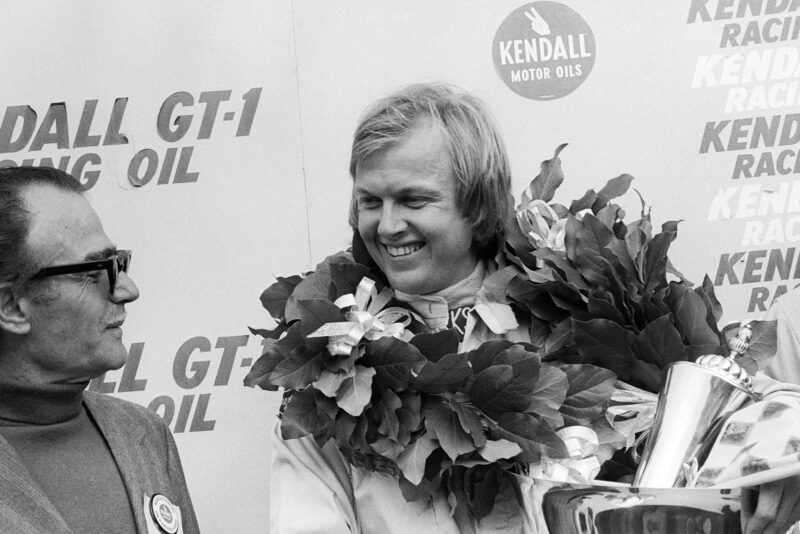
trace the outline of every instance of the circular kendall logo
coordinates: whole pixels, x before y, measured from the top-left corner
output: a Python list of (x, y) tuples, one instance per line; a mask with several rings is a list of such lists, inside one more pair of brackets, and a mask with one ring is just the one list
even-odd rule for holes
[(494, 38), (492, 54), (496, 72), (508, 87), (521, 96), (535, 100), (554, 100), (570, 94), (584, 82), (592, 70), (596, 55), (595, 41), (591, 29), (583, 18), (572, 9), (560, 3), (549, 1), (539, 1), (524, 5), (511, 13), (498, 28)]

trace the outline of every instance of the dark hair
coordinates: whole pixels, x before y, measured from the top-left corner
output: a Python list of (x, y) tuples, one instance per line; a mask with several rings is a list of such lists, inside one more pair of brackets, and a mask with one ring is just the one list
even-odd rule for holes
[(0, 282), (22, 283), (34, 272), (35, 266), (25, 245), (29, 230), (30, 220), (23, 196), (24, 192), (33, 186), (46, 186), (82, 195), (84, 190), (80, 182), (62, 170), (46, 167), (6, 167), (0, 168)]
[[(390, 149), (407, 138), (420, 125), (430, 121), (439, 126), (445, 136), (451, 164), (456, 180), (456, 196), (460, 212), (472, 225), (474, 250), (482, 257), (493, 257), (505, 238), (505, 226), (511, 214), (512, 203), (510, 167), (500, 132), (482, 101), (461, 89), (451, 85), (427, 83), (412, 85), (374, 103), (363, 114), (355, 130), (350, 163), (350, 174), (355, 181), (358, 166), (371, 156)], [(358, 212), (355, 198), (352, 198), (349, 223), (357, 232)]]

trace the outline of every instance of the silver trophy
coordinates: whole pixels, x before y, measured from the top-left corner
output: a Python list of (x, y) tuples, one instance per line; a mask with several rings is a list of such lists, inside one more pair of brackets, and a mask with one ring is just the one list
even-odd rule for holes
[(657, 488), (693, 487), (698, 469), (702, 466), (722, 426), (730, 415), (748, 403), (757, 401), (758, 397), (753, 388), (751, 376), (734, 361), (748, 350), (752, 332), (748, 325), (743, 325), (729, 344), (730, 353), (727, 357), (718, 355), (703, 355), (694, 362), (676, 362), (669, 367), (659, 397), (653, 426), (642, 455), (642, 459), (633, 482), (634, 487)]

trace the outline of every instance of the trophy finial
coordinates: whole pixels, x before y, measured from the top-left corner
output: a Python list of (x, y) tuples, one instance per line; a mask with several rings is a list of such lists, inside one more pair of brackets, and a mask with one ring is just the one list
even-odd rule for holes
[(727, 345), (731, 352), (728, 357), (729, 359), (734, 360), (738, 357), (743, 356), (750, 347), (750, 340), (752, 337), (752, 330), (749, 324), (744, 324), (739, 328), (736, 336), (731, 338)]
[(719, 373), (752, 395), (754, 395), (752, 379), (746, 370), (735, 362), (737, 358), (744, 356), (750, 346), (750, 341), (752, 337), (752, 330), (749, 324), (745, 324), (740, 326), (735, 337), (732, 337), (728, 342), (727, 346), (730, 351), (729, 355), (726, 357), (719, 355), (704, 355), (699, 357), (695, 362), (704, 367)]

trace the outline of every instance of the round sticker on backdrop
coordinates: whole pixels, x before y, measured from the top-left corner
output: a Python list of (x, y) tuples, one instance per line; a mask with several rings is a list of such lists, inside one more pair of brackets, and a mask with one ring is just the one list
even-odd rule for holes
[(559, 3), (548, 1), (541, 1), (527, 4), (513, 11), (502, 23), (495, 34), (492, 53), (496, 71), (507, 86), (521, 96), (536, 100), (553, 100), (570, 94), (584, 82), (591, 72), (596, 56), (595, 42), (591, 29), (583, 18), (571, 8)]

